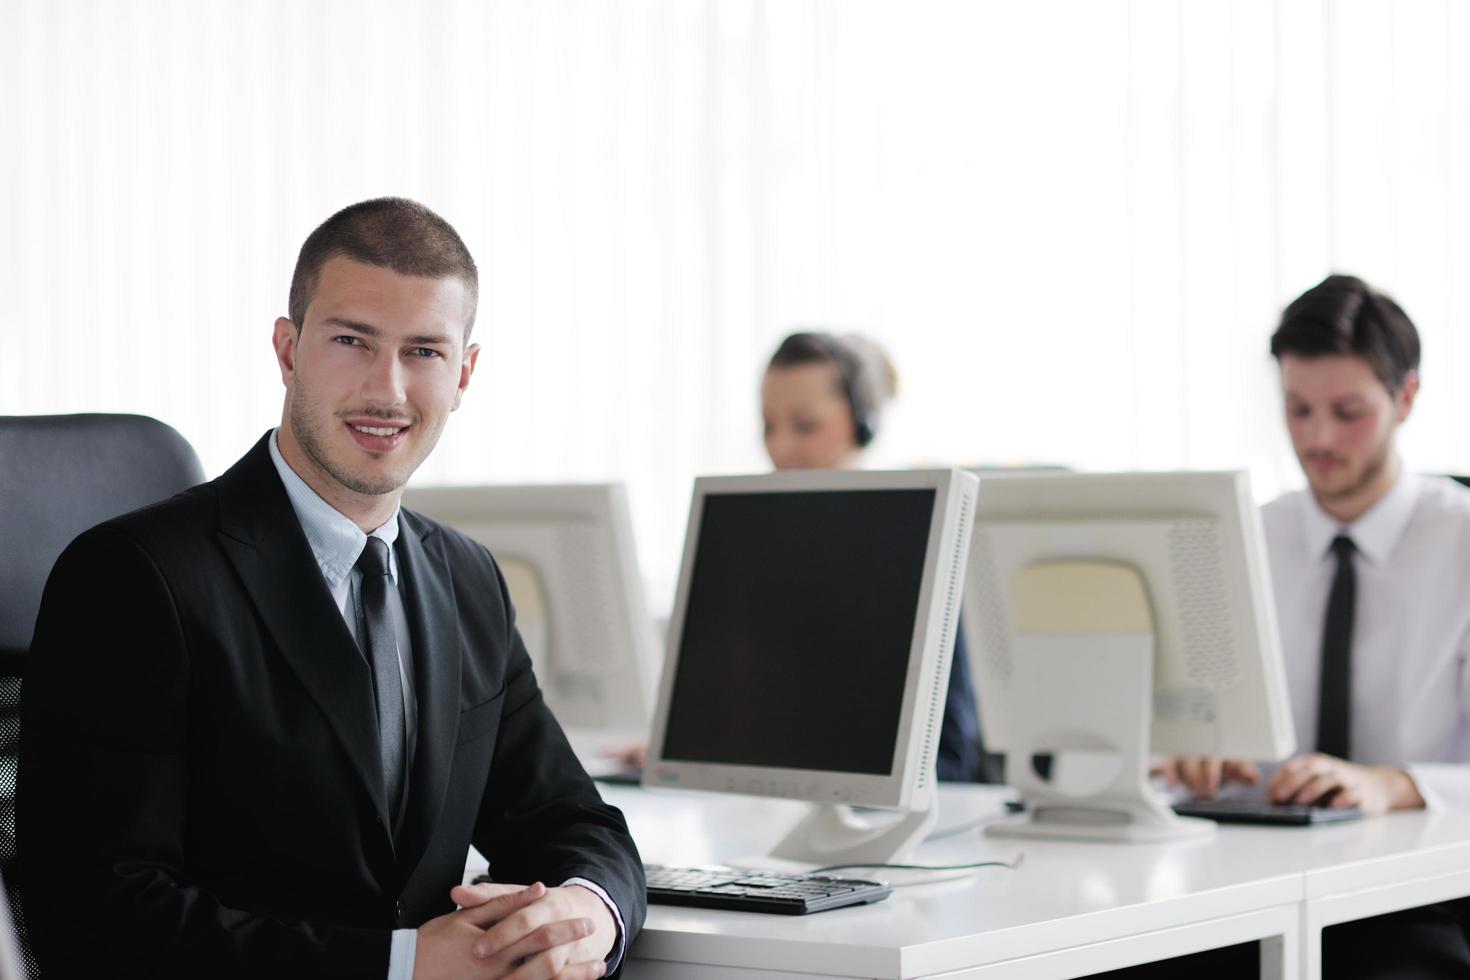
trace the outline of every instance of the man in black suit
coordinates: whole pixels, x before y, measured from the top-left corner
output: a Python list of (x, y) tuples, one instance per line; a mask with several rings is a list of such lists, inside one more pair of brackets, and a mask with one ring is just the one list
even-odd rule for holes
[[(45, 590), (25, 686), (18, 830), (27, 912), (47, 976), (170, 977), (589, 978), (617, 969), (646, 909), (641, 864), (620, 812), (602, 802), (541, 699), (499, 569), (482, 545), (398, 506), (405, 481), (430, 452), (469, 382), (479, 351), (468, 341), (478, 295), (475, 265), (459, 236), (438, 216), (414, 202), (382, 198), (339, 211), (306, 240), (292, 282), (289, 317), (277, 320), (273, 340), (286, 392), (282, 423), (218, 480), (86, 532), (60, 557)], [(488, 858), (497, 885), (458, 887), (471, 842)]]

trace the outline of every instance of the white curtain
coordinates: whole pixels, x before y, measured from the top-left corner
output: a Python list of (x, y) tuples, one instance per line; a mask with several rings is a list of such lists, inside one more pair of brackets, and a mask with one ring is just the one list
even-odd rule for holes
[(462, 231), (485, 276), (476, 338), (486, 349), (468, 399), (418, 483), (616, 479), (629, 483), (647, 568), (657, 587), (671, 582), (694, 473), (761, 469), (756, 375), (777, 338), (796, 325), (865, 330), (890, 348), (904, 389), (875, 451), (876, 463), (1050, 461), (1085, 468), (1249, 467), (1262, 495), (1296, 483), (1265, 343), (1282, 304), (1332, 270), (1354, 272), (1397, 295), (1425, 335), (1424, 395), (1403, 437), (1411, 466), (1470, 471), (1470, 399), (1454, 383), (1470, 377), (1464, 277), (1470, 223), (1470, 73), (1455, 54), (1470, 50), (1470, 10), (1449, 0), (986, 0), (515, 0), (206, 0), (0, 0), (0, 414), (132, 410), (178, 427), (215, 475), (277, 419), (281, 394), (268, 341), (301, 239), (335, 208), (371, 195), (407, 194), (439, 210)]

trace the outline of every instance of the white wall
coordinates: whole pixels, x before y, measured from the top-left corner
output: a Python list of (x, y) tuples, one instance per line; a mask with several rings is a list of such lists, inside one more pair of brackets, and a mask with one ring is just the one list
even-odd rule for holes
[(485, 275), (477, 337), (487, 348), (469, 398), (418, 482), (626, 479), (653, 579), (671, 578), (693, 474), (762, 468), (755, 391), (759, 365), (792, 325), (860, 326), (891, 347), (905, 390), (876, 453), (879, 462), (1051, 460), (1085, 468), (1249, 466), (1264, 492), (1296, 483), (1265, 345), (1280, 305), (1333, 269), (1358, 273), (1394, 293), (1420, 325), (1426, 350), (1424, 398), (1404, 437), (1411, 465), (1470, 471), (1470, 401), (1453, 382), (1470, 376), (1465, 269), (1470, 215), (1470, 73), (1451, 56), (1470, 49), (1470, 9), (1447, 0), (1175, 0), (866, 0), (303, 1), (299, 0), (0, 0), (0, 414), (135, 410), (177, 426), (217, 474), (278, 417), (280, 392), (268, 341), (301, 239), (332, 210), (386, 192), (421, 198), (461, 229)]

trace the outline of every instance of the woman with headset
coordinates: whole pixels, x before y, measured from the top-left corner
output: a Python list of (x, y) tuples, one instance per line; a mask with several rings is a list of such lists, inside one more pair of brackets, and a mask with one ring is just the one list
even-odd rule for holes
[[(765, 447), (776, 470), (858, 468), (864, 452), (876, 435), (882, 410), (896, 392), (896, 371), (880, 347), (855, 334), (842, 337), (823, 332), (795, 332), (784, 339), (770, 359), (760, 385)], [(957, 632), (936, 768), (939, 780), (1000, 782), (999, 759), (982, 751), (976, 702), (961, 623)]]
[[(760, 384), (765, 447), (775, 469), (850, 469), (859, 467), (865, 449), (875, 439), (882, 409), (896, 393), (896, 372), (881, 348), (856, 334), (840, 337), (824, 332), (795, 332), (784, 339), (770, 359)], [(962, 623), (958, 625), (936, 767), (939, 780), (958, 782), (1002, 782), (1001, 758), (984, 752), (980, 736), (976, 696), (971, 679)], [(615, 749), (609, 754), (625, 766), (639, 768), (645, 763), (646, 745)]]

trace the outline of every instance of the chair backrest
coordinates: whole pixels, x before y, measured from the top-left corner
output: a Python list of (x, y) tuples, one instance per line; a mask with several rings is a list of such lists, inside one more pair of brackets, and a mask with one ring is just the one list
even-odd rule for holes
[(135, 415), (0, 416), (0, 868), (29, 978), (38, 974), (27, 943), (24, 913), (15, 885), (15, 793), (20, 735), (20, 696), (25, 660), (46, 580), (57, 557), (78, 534), (97, 523), (165, 498), (203, 480), (202, 468), (192, 448), (175, 430), (153, 419)]
[(6, 896), (9, 884), (7, 880), (5, 889), (0, 889), (0, 980), (26, 980), (37, 975), (34, 964), (34, 960), (21, 950), (17, 937), (14, 923)]
[(140, 415), (83, 415), (0, 417), (0, 657), (14, 658), (28, 649), (45, 581), (57, 556), (78, 534), (99, 522), (157, 501), (202, 481), (203, 475), (197, 456), (181, 435), (163, 423)]

